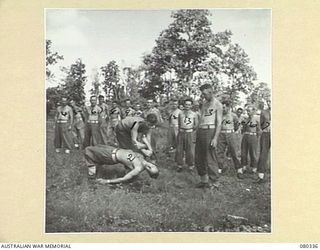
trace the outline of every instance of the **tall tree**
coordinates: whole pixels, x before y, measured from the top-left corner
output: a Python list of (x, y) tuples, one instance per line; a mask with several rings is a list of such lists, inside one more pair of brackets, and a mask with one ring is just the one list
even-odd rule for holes
[(129, 97), (133, 100), (139, 100), (140, 96), (140, 91), (142, 90), (141, 81), (141, 75), (142, 73), (140, 69), (138, 67), (137, 69), (130, 67), (126, 67), (123, 69), (124, 73), (124, 77), (126, 92), (127, 97)]
[(112, 60), (105, 66), (101, 67), (102, 74), (104, 78), (104, 80), (102, 83), (102, 87), (105, 92), (106, 96), (113, 96), (114, 99), (119, 100), (121, 99), (124, 91), (120, 83), (119, 85), (120, 77), (120, 72), (119, 67), (114, 60)]
[(271, 90), (268, 86), (267, 83), (261, 82), (256, 86), (254, 88), (248, 96), (247, 98), (247, 102), (256, 106), (257, 107), (259, 107), (260, 104), (271, 98)]
[(62, 84), (64, 94), (69, 98), (74, 100), (81, 105), (85, 103), (85, 95), (84, 88), (86, 81), (87, 77), (85, 75), (86, 71), (85, 69), (85, 65), (82, 61), (81, 59), (77, 59), (75, 63), (70, 66), (70, 68), (65, 69), (65, 70), (67, 74), (65, 79), (64, 80), (64, 84)]
[(49, 79), (53, 77), (55, 77), (54, 76), (50, 69), (50, 66), (56, 64), (59, 60), (63, 60), (64, 59), (63, 56), (58, 54), (58, 52), (52, 52), (51, 49), (52, 41), (50, 40), (46, 40), (46, 78)]
[(99, 73), (98, 71), (94, 71), (93, 75), (92, 88), (91, 87), (90, 92), (93, 96), (94, 95), (98, 96), (100, 94), (100, 90), (99, 88), (101, 84), (100, 85), (99, 78)]
[[(211, 24), (208, 18), (211, 13), (207, 10), (179, 10), (172, 13), (174, 20), (167, 29), (161, 32), (151, 53), (145, 56), (143, 61), (147, 76), (147, 81), (145, 93), (154, 94), (158, 92), (162, 93), (174, 90), (174, 91), (184, 93), (193, 97), (199, 95), (199, 86), (205, 82), (215, 84), (217, 94), (222, 95), (227, 95), (235, 101), (234, 106), (238, 101), (237, 99), (240, 91), (246, 94), (253, 88), (253, 82), (256, 78), (256, 74), (253, 69), (249, 64), (249, 57), (241, 47), (237, 44), (231, 44), (231, 40), (232, 32), (227, 30), (223, 32), (213, 33), (211, 29)], [(174, 79), (167, 80), (166, 74), (174, 75)]]
[(198, 70), (203, 68), (203, 63), (209, 55), (210, 49), (210, 42), (212, 37), (211, 24), (208, 17), (211, 13), (207, 10), (179, 10), (173, 12), (171, 16), (174, 18), (174, 22), (170, 24), (168, 28), (162, 31), (151, 54), (146, 56), (144, 59), (144, 63), (149, 66), (149, 69), (157, 78), (166, 72), (172, 69), (175, 73), (182, 86), (187, 92), (191, 92), (191, 82), (194, 73)]

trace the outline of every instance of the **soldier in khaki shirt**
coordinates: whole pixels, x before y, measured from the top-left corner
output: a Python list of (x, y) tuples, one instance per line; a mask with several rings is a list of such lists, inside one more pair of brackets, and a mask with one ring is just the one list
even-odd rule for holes
[(184, 110), (179, 113), (178, 120), (178, 126), (179, 130), (177, 138), (177, 142), (176, 159), (178, 166), (177, 172), (182, 171), (183, 161), (183, 157), (185, 153), (186, 163), (191, 171), (194, 167), (194, 153), (192, 149), (193, 143), (193, 132), (198, 125), (198, 117), (196, 113), (191, 110), (192, 105), (193, 103), (192, 99), (186, 99), (184, 102)]
[(72, 147), (72, 143), (71, 130), (73, 122), (73, 112), (71, 107), (67, 105), (67, 98), (63, 97), (62, 96), (61, 102), (61, 106), (58, 106), (55, 117), (55, 132), (54, 143), (56, 150), (57, 154), (63, 146), (64, 148), (65, 146), (65, 153), (70, 153), (70, 151)]

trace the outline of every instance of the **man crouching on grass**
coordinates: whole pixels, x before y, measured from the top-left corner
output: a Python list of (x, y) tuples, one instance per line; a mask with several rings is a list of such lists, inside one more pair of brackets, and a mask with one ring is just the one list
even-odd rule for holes
[[(156, 165), (145, 160), (143, 155), (139, 153), (133, 152), (132, 150), (122, 149), (107, 145), (97, 145), (95, 146), (90, 146), (86, 148), (84, 153), (85, 157), (86, 164), (88, 168), (88, 172), (89, 178), (96, 178), (96, 172), (98, 165), (113, 165), (119, 163), (124, 164), (125, 168), (130, 170), (126, 175), (120, 178), (112, 179), (97, 179), (96, 181), (101, 184), (116, 184), (126, 182), (131, 180), (145, 170), (146, 170), (151, 178), (157, 178), (159, 174), (159, 171)], [(146, 155), (148, 155), (148, 152), (142, 152)]]

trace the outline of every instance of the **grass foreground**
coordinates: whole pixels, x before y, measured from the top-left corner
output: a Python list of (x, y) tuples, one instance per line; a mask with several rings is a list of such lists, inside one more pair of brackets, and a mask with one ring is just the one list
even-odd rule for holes
[[(160, 131), (159, 140), (158, 164), (160, 169), (160, 176), (156, 180), (149, 178), (148, 173), (143, 173), (131, 183), (112, 186), (108, 185), (100, 185), (87, 180), (87, 170), (85, 166), (82, 150), (72, 150), (70, 155), (63, 153), (55, 153), (53, 142), (54, 131), (52, 121), (47, 121), (46, 175), (46, 233), (63, 232), (204, 232), (271, 232), (271, 201), (270, 178), (267, 174), (267, 182), (263, 184), (255, 184), (252, 175), (246, 175), (245, 180), (239, 180), (235, 177), (236, 173), (230, 161), (226, 160), (227, 170), (220, 178), (217, 186), (206, 190), (195, 188), (195, 184), (199, 181), (196, 171), (186, 170), (180, 173), (176, 172), (175, 164), (172, 156), (167, 155), (164, 149), (166, 145), (165, 130)], [(104, 166), (100, 173), (100, 177), (109, 178), (123, 175), (125, 171), (124, 167), (120, 165)]]

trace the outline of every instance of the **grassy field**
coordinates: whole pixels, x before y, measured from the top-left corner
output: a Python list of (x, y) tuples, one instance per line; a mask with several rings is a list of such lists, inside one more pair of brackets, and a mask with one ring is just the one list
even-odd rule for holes
[[(180, 173), (176, 173), (174, 161), (163, 151), (166, 144), (165, 131), (161, 131), (158, 142), (162, 146), (159, 150), (158, 157), (160, 169), (160, 177), (154, 181), (145, 172), (132, 183), (113, 186), (101, 185), (92, 182), (88, 182), (86, 168), (81, 150), (73, 150), (70, 155), (62, 153), (55, 153), (53, 145), (53, 122), (48, 120), (47, 125), (46, 192), (46, 232), (126, 232), (130, 231), (139, 232), (185, 232), (218, 231), (237, 232), (241, 231), (248, 232), (271, 232), (271, 205), (270, 178), (268, 173), (266, 183), (258, 185), (254, 183), (252, 175), (247, 175), (245, 180), (238, 180), (232, 167), (219, 179), (218, 186), (207, 190), (193, 188), (198, 181), (198, 174), (194, 171), (184, 171)], [(105, 166), (99, 176), (111, 178), (125, 173), (124, 167), (119, 166)], [(246, 219), (236, 218), (228, 215), (244, 217)], [(233, 165), (227, 159), (226, 165)]]

